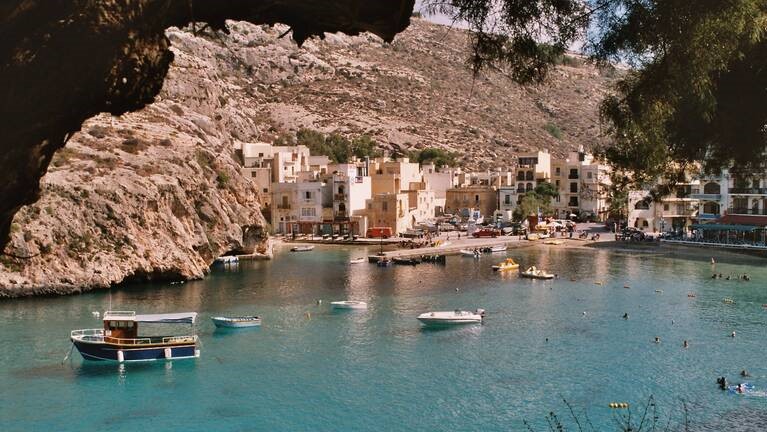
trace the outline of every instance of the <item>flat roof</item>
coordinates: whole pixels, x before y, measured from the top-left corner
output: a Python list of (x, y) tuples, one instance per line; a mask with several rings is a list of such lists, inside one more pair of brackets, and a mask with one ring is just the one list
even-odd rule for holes
[(103, 318), (106, 321), (110, 320), (119, 321), (130, 321), (148, 323), (192, 324), (194, 323), (197, 315), (196, 312), (167, 313), (161, 314), (137, 314), (132, 311), (106, 311)]

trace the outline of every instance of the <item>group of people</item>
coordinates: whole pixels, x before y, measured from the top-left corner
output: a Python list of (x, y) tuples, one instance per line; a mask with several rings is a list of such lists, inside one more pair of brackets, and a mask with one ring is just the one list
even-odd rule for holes
[[(716, 381), (719, 386), (720, 390), (727, 390), (729, 389), (726, 377), (720, 376)], [(734, 389), (734, 391), (741, 394), (745, 393), (746, 389), (746, 383), (739, 383)], [(740, 377), (746, 377), (750, 376), (747, 370), (743, 369), (740, 373)]]
[[(728, 275), (723, 279), (728, 280), (737, 280), (750, 281), (751, 279), (749, 275), (744, 273), (745, 274), (739, 275)], [(724, 278), (722, 273), (717, 273), (719, 274), (714, 273), (711, 278), (714, 279), (720, 279)]]

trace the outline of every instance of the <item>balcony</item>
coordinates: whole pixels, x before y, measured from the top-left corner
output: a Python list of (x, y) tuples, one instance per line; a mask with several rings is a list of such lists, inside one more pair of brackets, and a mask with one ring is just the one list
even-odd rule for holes
[(569, 174), (568, 175), (568, 179), (577, 179), (579, 178), (579, 174), (577, 173), (571, 173)]
[(767, 188), (729, 188), (729, 194), (739, 194), (760, 195), (767, 195)]
[(751, 215), (767, 215), (767, 209), (740, 208), (728, 208), (727, 213), (728, 214)]
[(721, 194), (698, 193), (697, 193), (691, 193), (690, 198), (699, 200), (710, 201), (717, 201), (721, 200)]
[(278, 204), (276, 209), (289, 210), (291, 209), (291, 205), (289, 204)]
[(346, 200), (346, 196), (347, 195), (338, 193), (339, 194), (334, 194), (333, 199), (336, 201), (344, 201)]

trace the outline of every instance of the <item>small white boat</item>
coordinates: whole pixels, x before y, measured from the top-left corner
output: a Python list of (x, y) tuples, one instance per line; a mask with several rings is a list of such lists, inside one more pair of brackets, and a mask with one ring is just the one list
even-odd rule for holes
[(360, 301), (335, 301), (330, 303), (333, 309), (367, 309), (367, 303)]
[(304, 245), (300, 246), (295, 246), (290, 249), (293, 252), (300, 252), (311, 251), (316, 247), (313, 245)]
[(245, 316), (227, 317), (219, 316), (217, 317), (211, 317), (212, 320), (217, 327), (238, 328), (253, 327), (261, 325), (261, 319), (257, 316)]
[(427, 312), (420, 315), (417, 318), (421, 323), (427, 326), (445, 326), (467, 324), (479, 324), (483, 322), (485, 311), (482, 309), (478, 309), (474, 312), (461, 310)]
[(363, 263), (367, 261), (366, 258), (362, 257), (360, 258), (356, 258), (349, 260), (350, 264), (356, 264)]
[(520, 276), (527, 278), (538, 279), (554, 279), (555, 275), (536, 268), (537, 267), (533, 266), (524, 271), (525, 272), (520, 272)]
[(459, 251), (462, 256), (476, 257), (480, 257), (481, 253), (479, 249), (473, 250), (475, 249), (462, 249)]
[(491, 253), (503, 252), (507, 251), (507, 246), (505, 245), (496, 245), (491, 247)]

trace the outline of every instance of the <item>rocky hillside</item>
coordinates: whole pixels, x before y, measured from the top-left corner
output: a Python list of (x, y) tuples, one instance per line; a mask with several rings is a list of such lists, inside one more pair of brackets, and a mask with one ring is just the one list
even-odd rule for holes
[[(272, 132), (294, 131), (303, 127), (329, 132), (337, 131), (349, 136), (369, 134), (385, 148), (395, 151), (427, 147), (438, 147), (459, 152), (462, 156), (461, 164), (469, 168), (500, 167), (515, 163), (515, 155), (520, 152), (545, 148), (560, 156), (583, 145), (587, 150), (594, 145), (599, 134), (598, 105), (616, 76), (616, 70), (601, 70), (572, 56), (551, 74), (550, 79), (540, 86), (524, 87), (514, 84), (503, 70), (488, 69), (475, 79), (465, 64), (469, 56), (467, 33), (414, 18), (410, 27), (389, 45), (372, 36), (349, 37), (329, 34), (323, 42), (309, 41), (301, 50), (287, 40), (275, 40), (283, 28), (265, 29), (236, 23), (232, 37), (217, 41), (247, 70), (253, 70), (253, 79), (242, 86), (255, 85), (260, 95), (257, 110), (262, 122), (273, 124)], [(261, 139), (267, 141), (273, 136), (267, 133)]]
[(387, 149), (400, 150), (433, 146), (460, 152), (463, 164), (470, 168), (512, 165), (515, 152), (547, 147), (554, 153), (593, 144), (598, 132), (596, 106), (612, 78), (591, 66), (559, 66), (547, 84), (532, 89), (515, 86), (501, 70), (489, 70), (475, 80), (466, 68), (467, 34), (418, 19), (390, 45), (369, 34), (355, 37), (330, 34), (323, 40), (308, 40), (301, 49), (288, 38), (278, 38), (287, 28), (258, 26), (242, 22), (229, 22), (230, 34), (167, 30), (176, 56), (157, 102), (142, 110), (119, 117), (101, 115), (87, 121), (56, 156), (42, 183), (41, 200), (20, 210), (13, 222), (11, 243), (0, 260), (0, 296), (79, 291), (132, 280), (202, 278), (214, 258), (229, 251), (267, 252), (257, 189), (249, 179), (239, 176), (233, 149), (238, 142), (265, 141), (303, 127), (350, 136), (369, 134)]

